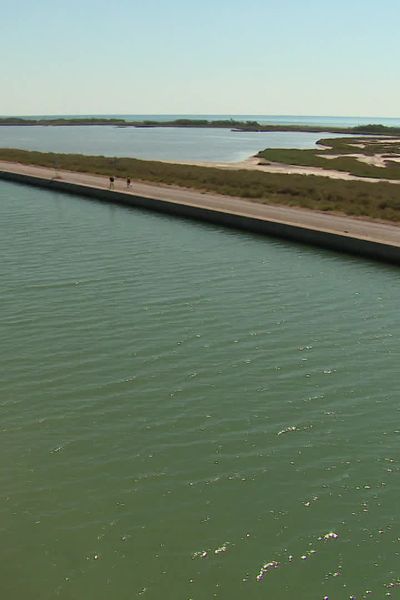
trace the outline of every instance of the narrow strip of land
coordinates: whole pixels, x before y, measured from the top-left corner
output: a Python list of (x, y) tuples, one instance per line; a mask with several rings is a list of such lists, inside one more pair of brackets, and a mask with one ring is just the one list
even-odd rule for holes
[(372, 123), (353, 127), (343, 127), (332, 125), (317, 125), (294, 123), (279, 124), (269, 123), (261, 123), (255, 120), (250, 120), (243, 121), (231, 119), (219, 119), (215, 120), (182, 118), (171, 120), (128, 120), (121, 118), (93, 117), (79, 117), (71, 118), (59, 117), (39, 118), (15, 117), (0, 117), (0, 126), (105, 126), (151, 128), (171, 127), (176, 128), (207, 128), (230, 129), (236, 132), (312, 132), (319, 133), (326, 132), (344, 134), (389, 135), (400, 135), (400, 127)]
[[(131, 187), (127, 189), (125, 179), (116, 178), (114, 184), (114, 190), (129, 195), (134, 195), (146, 198), (219, 211), (227, 213), (249, 217), (306, 228), (311, 230), (337, 234), (349, 237), (393, 246), (400, 247), (400, 225), (341, 215), (300, 208), (262, 204), (233, 196), (228, 196), (168, 185), (164, 185), (139, 182), (133, 182)], [(67, 183), (76, 184), (104, 191), (109, 188), (109, 179), (104, 176), (49, 168), (4, 161), (0, 161), (0, 172), (21, 174), (48, 180), (59, 180)]]
[[(94, 156), (78, 154), (48, 153), (15, 149), (0, 149), (0, 160), (8, 162), (59, 170), (97, 175), (107, 178), (111, 175), (118, 178), (128, 178), (135, 181), (157, 186), (166, 186), (195, 190), (200, 193), (215, 194), (245, 199), (259, 204), (288, 206), (391, 222), (400, 222), (400, 186), (385, 181), (373, 182), (369, 181), (334, 179), (315, 175), (261, 172), (257, 170), (242, 169), (234, 166), (230, 169), (225, 169), (215, 165), (211, 167), (119, 157)], [(400, 166), (395, 167), (373, 168), (373, 176), (377, 172), (381, 176), (383, 172), (400, 180)], [(361, 163), (354, 165), (355, 159), (344, 159), (352, 161), (349, 166), (346, 161), (345, 166), (356, 170)], [(310, 155), (308, 162), (314, 165), (315, 157)], [(307, 162), (302, 153), (298, 161)], [(323, 158), (323, 164), (332, 163)], [(340, 163), (341, 171), (345, 167)]]

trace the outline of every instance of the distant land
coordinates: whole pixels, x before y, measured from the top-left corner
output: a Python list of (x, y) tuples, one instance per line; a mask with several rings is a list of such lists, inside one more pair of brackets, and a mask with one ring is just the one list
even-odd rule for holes
[(0, 121), (0, 126), (104, 126), (150, 128), (164, 127), (191, 128), (223, 128), (238, 132), (306, 132), (315, 133), (326, 132), (338, 134), (373, 135), (400, 135), (400, 127), (394, 127), (374, 123), (352, 127), (340, 127), (333, 125), (326, 126), (302, 124), (260, 124), (257, 120), (239, 121), (232, 119), (211, 120), (203, 119), (189, 119), (181, 118), (169, 121), (157, 120), (140, 120), (132, 121), (121, 118), (103, 118), (99, 117), (67, 118), (60, 117), (52, 118), (43, 118), (3, 117)]

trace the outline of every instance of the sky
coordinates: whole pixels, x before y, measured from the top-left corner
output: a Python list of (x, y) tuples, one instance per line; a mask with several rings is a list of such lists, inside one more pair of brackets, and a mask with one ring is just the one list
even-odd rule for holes
[(400, 117), (399, 39), (400, 0), (233, 0), (96, 0), (1, 0), (0, 41), (0, 115), (113, 114), (173, 114), (320, 115)]

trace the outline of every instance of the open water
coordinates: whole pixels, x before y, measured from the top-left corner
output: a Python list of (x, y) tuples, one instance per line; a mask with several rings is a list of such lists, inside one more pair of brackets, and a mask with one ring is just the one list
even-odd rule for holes
[(0, 147), (17, 148), (47, 152), (82, 153), (80, 154), (132, 157), (151, 160), (233, 162), (245, 159), (268, 147), (281, 148), (314, 148), (321, 137), (339, 137), (329, 133), (321, 134), (297, 132), (234, 132), (228, 129), (170, 128), (123, 128), (108, 126), (0, 126)]
[[(315, 148), (318, 139), (338, 137), (338, 135), (326, 133), (284, 132), (234, 132), (228, 129), (168, 128), (153, 128), (149, 129), (96, 126), (84, 127), (76, 126), (52, 127), (40, 126), (30, 127), (0, 126), (0, 147), (17, 148), (47, 152), (79, 153), (92, 155), (121, 156), (152, 160), (224, 162), (237, 162), (245, 159), (266, 148)], [(231, 118), (242, 121), (255, 120), (261, 123), (308, 125), (331, 127), (335, 126), (348, 127), (373, 123), (378, 123), (388, 126), (400, 126), (400, 119), (376, 117), (335, 117), (244, 115), (80, 115), (84, 117), (114, 117), (137, 121), (150, 120), (166, 121), (180, 118), (218, 120)], [(76, 115), (59, 115), (66, 118), (76, 117)], [(48, 115), (35, 118), (52, 118)]]
[[(370, 124), (381, 124), (390, 127), (400, 127), (400, 117), (364, 116), (344, 116), (286, 115), (218, 114), (133, 114), (123, 115), (119, 114), (97, 115), (89, 114), (91, 115), (78, 115), (81, 117), (95, 117), (118, 118), (134, 121), (152, 120), (163, 121), (168, 121), (185, 118), (190, 119), (205, 119), (211, 121), (219, 120), (256, 121), (260, 123), (275, 124), (283, 124), (329, 126), (351, 127)], [(36, 116), (33, 118), (44, 119), (57, 117), (72, 118), (76, 118), (76, 115), (46, 115)], [(28, 119), (33, 117), (26, 116)]]
[(400, 538), (398, 513), (400, 488), (399, 327), (400, 276), (397, 268), (222, 228), (0, 182), (1, 311), (0, 452), (1, 598), (12, 600), (111, 600), (208, 600), (213, 599), (330, 600), (399, 597)]

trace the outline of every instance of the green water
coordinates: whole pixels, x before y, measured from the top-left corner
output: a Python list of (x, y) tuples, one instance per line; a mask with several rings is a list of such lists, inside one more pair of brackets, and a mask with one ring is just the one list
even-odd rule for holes
[[(131, 600), (212, 600), (297, 600), (399, 597), (400, 562), (399, 495), (400, 491), (399, 318), (400, 277), (398, 269), (280, 241), (11, 184), (0, 183), (0, 270), (1, 452), (0, 456), (1, 598), (9, 600)], [(280, 564), (258, 577), (264, 565), (273, 561)], [(323, 539), (329, 531), (338, 534), (337, 539)]]

